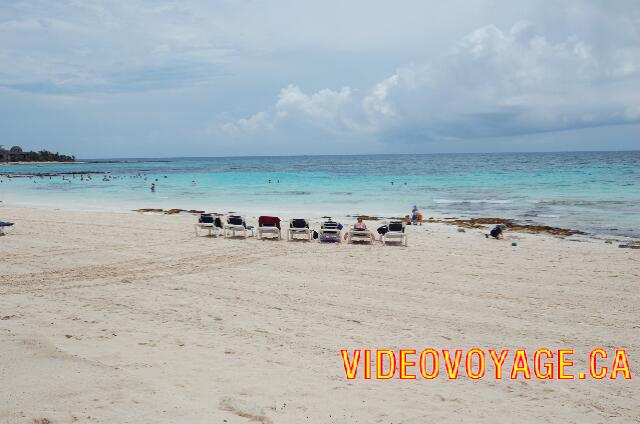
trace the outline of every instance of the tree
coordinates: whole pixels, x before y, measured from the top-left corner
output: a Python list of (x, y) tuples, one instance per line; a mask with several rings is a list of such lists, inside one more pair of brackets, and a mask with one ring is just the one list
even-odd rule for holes
[(32, 151), (28, 152), (28, 160), (36, 162), (48, 162), (52, 161), (65, 162), (75, 162), (75, 156), (64, 155), (57, 152), (53, 153), (47, 150), (42, 150), (37, 152)]

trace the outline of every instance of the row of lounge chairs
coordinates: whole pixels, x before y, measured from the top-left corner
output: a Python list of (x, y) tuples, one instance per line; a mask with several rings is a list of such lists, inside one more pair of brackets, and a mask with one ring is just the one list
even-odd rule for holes
[[(257, 238), (274, 238), (281, 240), (284, 232), (288, 241), (297, 240), (305, 240), (310, 241), (317, 237), (320, 242), (341, 242), (343, 238), (343, 226), (337, 222), (330, 219), (322, 223), (317, 231), (311, 230), (308, 219), (290, 219), (285, 233), (282, 228), (280, 218), (272, 216), (260, 216), (258, 220)], [(208, 236), (237, 237), (245, 238), (256, 235), (255, 228), (247, 224), (245, 218), (239, 215), (229, 215), (225, 218), (208, 214), (202, 214), (195, 226), (196, 235), (203, 230), (208, 231)], [(390, 242), (397, 242), (404, 246), (407, 246), (407, 235), (405, 229), (405, 223), (401, 221), (390, 221), (378, 230), (383, 245)], [(344, 237), (348, 243), (359, 242), (373, 242), (375, 238), (373, 232), (367, 229), (357, 229), (353, 227), (345, 231), (347, 237)]]

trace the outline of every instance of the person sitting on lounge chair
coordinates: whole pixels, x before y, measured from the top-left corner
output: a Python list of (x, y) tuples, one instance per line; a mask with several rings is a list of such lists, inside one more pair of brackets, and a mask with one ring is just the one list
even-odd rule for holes
[(362, 217), (358, 217), (357, 220), (357, 221), (353, 226), (354, 229), (359, 230), (366, 230), (367, 228), (366, 223), (364, 222)]
[(366, 223), (364, 222), (362, 217), (358, 217), (357, 221), (347, 233), (345, 233), (345, 239), (349, 242), (354, 241), (354, 237), (358, 241), (368, 241), (372, 242), (375, 241), (374, 233), (367, 229)]

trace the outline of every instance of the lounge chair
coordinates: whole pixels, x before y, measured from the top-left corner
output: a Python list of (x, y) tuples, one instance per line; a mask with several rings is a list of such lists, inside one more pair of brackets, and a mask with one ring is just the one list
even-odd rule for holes
[(299, 235), (303, 235), (307, 240), (311, 241), (311, 231), (309, 227), (309, 223), (307, 219), (291, 219), (289, 222), (289, 228), (287, 234), (287, 240), (294, 240), (294, 236)]
[(208, 236), (218, 236), (222, 227), (219, 217), (215, 217), (211, 214), (201, 214), (196, 224), (194, 224), (196, 236), (200, 236), (198, 230), (208, 230)]
[(247, 238), (248, 236), (248, 228), (245, 221), (244, 217), (236, 215), (228, 215), (226, 222), (223, 226), (223, 234), (226, 239), (229, 235), (234, 238), (238, 232), (242, 232), (242, 237)]
[(407, 235), (405, 231), (406, 224), (401, 221), (392, 221), (387, 224), (387, 230), (381, 237), (382, 244), (384, 245), (388, 242), (395, 242), (399, 241), (403, 246), (407, 246)]
[(4, 222), (0, 221), (0, 235), (4, 235), (6, 234), (5, 231), (6, 230), (13, 227), (14, 225), (14, 223), (8, 222)]
[(359, 241), (372, 243), (375, 239), (373, 234), (370, 230), (366, 229), (356, 229), (351, 227), (347, 233), (347, 242), (350, 244), (355, 241)]
[(324, 241), (341, 242), (341, 226), (336, 222), (330, 219), (322, 224), (319, 233), (319, 241), (323, 242)]
[(281, 222), (280, 218), (272, 216), (260, 216), (258, 220), (258, 231), (257, 229), (258, 238), (263, 238), (265, 234), (274, 235), (279, 241), (281, 238), (281, 233), (280, 222)]

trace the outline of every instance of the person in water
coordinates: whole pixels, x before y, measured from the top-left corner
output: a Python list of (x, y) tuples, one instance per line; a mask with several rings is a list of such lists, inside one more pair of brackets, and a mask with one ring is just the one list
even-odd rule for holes
[(152, 182), (151, 186), (150, 187), (151, 192), (155, 192), (155, 188), (156, 189), (155, 183)]
[(498, 240), (500, 239), (504, 239), (504, 230), (506, 229), (506, 225), (502, 224), (497, 224), (499, 225), (494, 226), (489, 233), (490, 234), (485, 234), (486, 239), (490, 236)]

